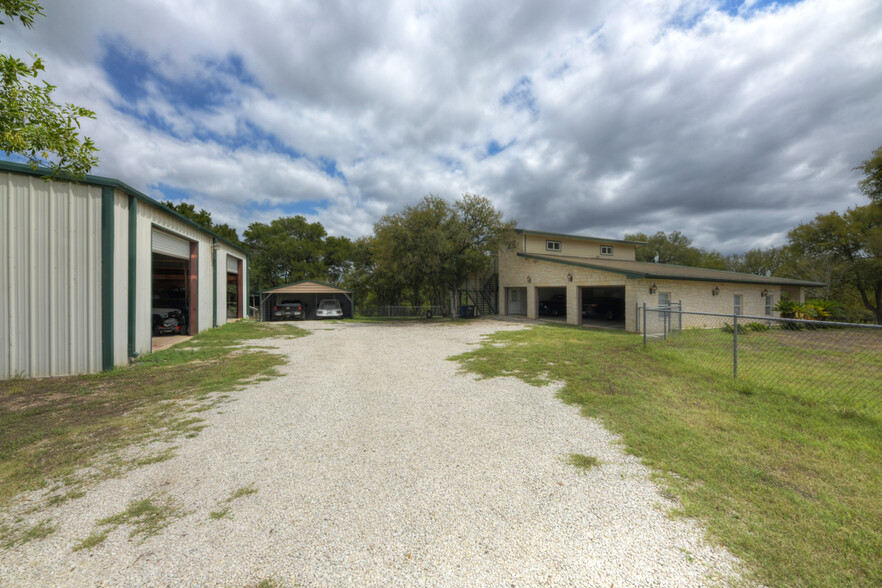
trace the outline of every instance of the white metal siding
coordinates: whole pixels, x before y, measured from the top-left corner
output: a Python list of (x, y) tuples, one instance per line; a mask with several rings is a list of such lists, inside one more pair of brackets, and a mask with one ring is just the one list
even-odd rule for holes
[(101, 316), (100, 293), (101, 267), (101, 188), (56, 181), (50, 183), (36, 177), (6, 172), (0, 174), (0, 242), (0, 259), (5, 260), (0, 283), (0, 377), (27, 376), (36, 377), (100, 371), (101, 367)]

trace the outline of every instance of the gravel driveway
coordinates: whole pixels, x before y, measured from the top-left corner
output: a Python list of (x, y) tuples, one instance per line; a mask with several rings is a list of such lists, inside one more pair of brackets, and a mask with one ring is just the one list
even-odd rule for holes
[[(206, 417), (210, 425), (195, 438), (182, 440), (175, 459), (143, 467), (91, 489), (85, 497), (46, 511), (58, 529), (52, 536), (0, 553), (0, 584), (7, 586), (250, 586), (269, 578), (281, 586), (528, 586), (714, 585), (737, 581), (738, 562), (725, 551), (706, 545), (700, 527), (665, 515), (671, 505), (649, 479), (649, 471), (621, 450), (614, 436), (557, 399), (554, 387), (536, 388), (511, 378), (478, 381), (445, 358), (469, 349), (486, 333), (520, 326), (492, 321), (473, 321), (464, 325), (416, 324), (396, 326), (304, 322), (312, 336), (276, 342), (292, 359), (282, 378), (255, 384)], [(71, 547), (94, 531), (97, 520), (123, 511), (131, 501), (151, 496), (170, 496), (186, 515), (143, 543), (120, 526), (94, 549), (73, 552)], [(563, 461), (570, 452), (596, 456), (602, 465), (584, 475)], [(232, 491), (249, 486), (258, 491), (225, 503)], [(230, 511), (220, 519), (210, 518), (222, 505)]]

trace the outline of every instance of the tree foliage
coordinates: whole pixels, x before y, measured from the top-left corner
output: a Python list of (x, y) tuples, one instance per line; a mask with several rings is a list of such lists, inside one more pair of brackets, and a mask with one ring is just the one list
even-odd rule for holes
[(882, 325), (882, 203), (872, 203), (864, 206), (851, 208), (844, 213), (833, 212), (817, 215), (814, 221), (797, 226), (788, 233), (789, 242), (796, 250), (809, 259), (828, 258), (836, 269), (843, 275), (846, 283), (856, 289), (865, 308), (872, 312), (877, 323)]
[(857, 183), (861, 190), (870, 200), (878, 203), (882, 203), (882, 146), (879, 146), (872, 154), (871, 158), (862, 162), (856, 169), (863, 171), (865, 177)]
[(628, 240), (642, 241), (647, 244), (637, 249), (637, 260), (642, 261), (714, 269), (726, 269), (726, 261), (720, 253), (714, 250), (708, 250), (692, 246), (691, 240), (678, 230), (668, 234), (663, 231), (659, 231), (651, 236), (642, 233), (638, 233), (624, 236)]
[[(0, 55), (0, 152), (22, 155), (33, 168), (43, 165), (51, 168), (56, 175), (82, 177), (98, 162), (96, 154), (97, 150), (91, 138), (79, 136), (81, 118), (95, 118), (94, 111), (70, 104), (59, 105), (53, 101), (52, 94), (56, 87), (46, 82), (39, 82), (37, 78), (45, 68), (44, 61), (34, 54), (31, 64), (8, 55)], [(35, 0), (0, 0), (0, 12), (29, 28), (33, 27), (34, 17), (43, 15), (41, 6)]]
[(772, 247), (765, 249), (754, 248), (742, 254), (733, 254), (726, 258), (726, 269), (729, 271), (767, 276), (779, 275), (779, 272), (791, 265), (793, 261), (793, 255), (791, 249), (787, 247)]
[(437, 196), (427, 196), (415, 206), (407, 206), (402, 212), (383, 217), (375, 226), (375, 235), (371, 242), (372, 262), (371, 277), (379, 299), (400, 301), (406, 295), (414, 305), (426, 300), (434, 304), (449, 305), (451, 314), (455, 316), (460, 297), (460, 288), (469, 276), (487, 271), (501, 243), (512, 238), (515, 223), (503, 221), (501, 212), (497, 211), (488, 199), (480, 195), (464, 194), (457, 202), (451, 203)]
[(181, 214), (183, 216), (212, 231), (221, 237), (237, 245), (243, 245), (235, 228), (225, 223), (215, 224), (212, 219), (211, 213), (203, 209), (196, 211), (195, 206), (187, 202), (183, 202), (176, 204), (170, 201), (165, 201), (162, 204)]
[(318, 222), (310, 223), (302, 215), (291, 217), (281, 217), (268, 223), (254, 222), (243, 233), (244, 243), (251, 256), (252, 288), (260, 290), (303, 280), (314, 280), (339, 284), (350, 263), (352, 243), (346, 237), (329, 237), (323, 226)]

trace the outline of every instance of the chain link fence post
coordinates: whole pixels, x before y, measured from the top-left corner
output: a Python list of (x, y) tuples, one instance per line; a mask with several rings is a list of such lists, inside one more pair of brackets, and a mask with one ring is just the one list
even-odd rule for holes
[(733, 321), (734, 325), (733, 330), (733, 377), (737, 380), (738, 374), (738, 329), (739, 331), (738, 322), (738, 314), (733, 315)]
[(645, 349), (647, 345), (647, 331), (646, 308), (646, 304), (644, 301), (643, 306), (643, 344)]

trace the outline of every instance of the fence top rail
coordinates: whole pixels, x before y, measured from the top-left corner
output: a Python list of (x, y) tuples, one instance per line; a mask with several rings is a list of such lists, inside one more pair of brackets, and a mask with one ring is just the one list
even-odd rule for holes
[(882, 325), (878, 325), (859, 323), (849, 323), (841, 322), (795, 319), (780, 317), (726, 314), (680, 310), (674, 305), (652, 308), (646, 307), (647, 312), (651, 311), (704, 316), (713, 316), (727, 318), (751, 319), (763, 321), (786, 322), (811, 325), (835, 326), (848, 327), (855, 327), (873, 329), (882, 329)]

